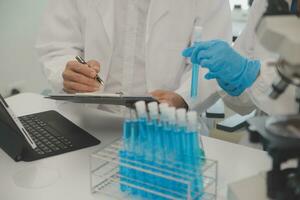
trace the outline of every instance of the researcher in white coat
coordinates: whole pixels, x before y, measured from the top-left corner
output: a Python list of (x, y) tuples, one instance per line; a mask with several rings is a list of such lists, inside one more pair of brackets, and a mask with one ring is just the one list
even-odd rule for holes
[[(257, 25), (267, 7), (267, 0), (255, 0), (250, 11), (248, 22), (245, 29), (235, 43), (233, 48), (227, 43), (223, 41), (211, 41), (205, 42), (196, 47), (192, 47), (185, 50), (183, 54), (187, 57), (192, 57), (192, 61), (208, 68), (210, 72), (206, 75), (206, 79), (216, 79), (220, 85), (228, 95), (221, 95), (229, 107), (242, 114), (247, 114), (257, 108), (265, 113), (270, 115), (285, 114), (294, 114), (298, 112), (298, 105), (295, 100), (296, 94), (296, 87), (290, 86), (280, 98), (276, 100), (272, 100), (268, 95), (273, 82), (278, 76), (275, 68), (267, 66), (267, 62), (278, 60), (278, 55), (268, 51), (260, 44), (256, 36), (255, 31)], [(299, 2), (297, 5), (297, 0), (287, 0), (292, 10), (296, 11), (295, 7), (299, 6)]]
[[(133, 95), (150, 93), (162, 102), (166, 102), (175, 107), (192, 107), (193, 103), (189, 96), (191, 67), (181, 55), (181, 50), (190, 45), (190, 40), (195, 23), (203, 27), (202, 40), (221, 39), (230, 42), (232, 37), (231, 30), (230, 8), (228, 0), (84, 0), (50, 0), (43, 22), (36, 47), (46, 75), (48, 79), (56, 91), (64, 91), (69, 93), (82, 92), (93, 92), (99, 90), (106, 92), (121, 92)], [(206, 87), (202, 88), (200, 102), (214, 93), (219, 88), (213, 79)], [(81, 64), (74, 60), (77, 55), (83, 56), (91, 67)], [(97, 73), (104, 82), (104, 87), (100, 86), (94, 78)]]

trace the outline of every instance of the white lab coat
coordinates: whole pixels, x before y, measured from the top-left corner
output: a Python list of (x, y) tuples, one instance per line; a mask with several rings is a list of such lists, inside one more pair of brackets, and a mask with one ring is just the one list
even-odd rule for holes
[(298, 112), (298, 106), (295, 101), (295, 97), (296, 89), (294, 86), (290, 86), (287, 90), (279, 99), (275, 100), (270, 99), (268, 95), (272, 84), (278, 77), (275, 68), (268, 67), (266, 63), (269, 61), (275, 61), (278, 57), (277, 55), (270, 52), (265, 49), (259, 42), (256, 36), (255, 31), (257, 25), (261, 17), (265, 11), (267, 7), (267, 0), (255, 0), (250, 11), (248, 22), (244, 30), (240, 36), (235, 43), (234, 47), (238, 52), (247, 57), (253, 59), (259, 59), (262, 64), (261, 71), (260, 75), (252, 87), (250, 88), (244, 93), (239, 97), (232, 97), (226, 96), (224, 99), (226, 104), (237, 112), (243, 114), (248, 113), (256, 107), (266, 113), (270, 115), (287, 114), (293, 114)]
[[(152, 0), (150, 6), (149, 14), (147, 23), (146, 40), (146, 80), (148, 92), (158, 89), (162, 89), (174, 91), (181, 95), (188, 103), (191, 107), (192, 104), (189, 98), (190, 78), (190, 66), (187, 65), (185, 60), (181, 55), (182, 50), (189, 45), (195, 19), (199, 17), (199, 24), (203, 26), (203, 40), (222, 39), (230, 42), (232, 37), (231, 28), (230, 8), (228, 0)], [(84, 56), (86, 60), (94, 59), (100, 61), (101, 65), (100, 77), (106, 81), (110, 68), (110, 65), (114, 41), (114, 0), (51, 0), (46, 12), (36, 47), (46, 75), (51, 84), (56, 90), (61, 91), (63, 87), (62, 73), (68, 60), (74, 60), (75, 55), (80, 55)], [(201, 95), (200, 102), (208, 98), (211, 94), (215, 93), (218, 87), (215, 81), (204, 82), (200, 89)]]

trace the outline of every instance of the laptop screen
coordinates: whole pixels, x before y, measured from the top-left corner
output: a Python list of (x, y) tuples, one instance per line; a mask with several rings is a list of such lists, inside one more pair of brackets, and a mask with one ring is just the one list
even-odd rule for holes
[(36, 145), (22, 124), (19, 120), (14, 114), (13, 112), (9, 107), (9, 106), (4, 99), (0, 93), (0, 119), (1, 123), (4, 123), (17, 132), (20, 132), (25, 138), (28, 143), (33, 149), (36, 148)]
[(3, 97), (0, 94), (0, 102), (1, 100), (0, 107), (0, 123), (4, 123), (5, 124), (16, 131), (20, 131), (19, 130), (17, 126), (7, 111), (5, 107), (5, 106), (8, 107), (8, 106)]

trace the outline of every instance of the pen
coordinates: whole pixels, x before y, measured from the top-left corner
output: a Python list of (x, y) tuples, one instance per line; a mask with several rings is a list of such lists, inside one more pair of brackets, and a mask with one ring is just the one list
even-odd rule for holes
[[(75, 58), (78, 62), (82, 64), (86, 64), (90, 67), (84, 59), (80, 56), (76, 56)], [(102, 86), (104, 86), (104, 82), (97, 74), (95, 78)]]

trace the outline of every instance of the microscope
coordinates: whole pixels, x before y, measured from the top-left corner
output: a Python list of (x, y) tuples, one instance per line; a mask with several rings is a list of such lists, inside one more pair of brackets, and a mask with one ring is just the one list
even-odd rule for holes
[[(266, 173), (266, 194), (267, 198), (277, 200), (300, 200), (300, 96), (296, 95), (296, 100), (299, 104), (298, 114), (286, 116), (272, 116), (258, 117), (248, 120), (248, 130), (250, 134), (250, 141), (254, 143), (262, 143), (264, 148), (272, 159), (272, 169)], [(289, 6), (285, 0), (268, 0), (268, 7), (257, 28), (257, 35), (262, 45), (267, 49), (278, 54), (280, 57), (278, 61), (273, 64), (279, 75), (280, 79), (273, 84), (269, 95), (271, 99), (275, 100), (282, 95), (289, 85), (295, 85), (300, 95), (300, 24), (299, 11), (298, 16), (290, 13)], [(293, 167), (283, 167), (289, 161), (296, 163)]]

